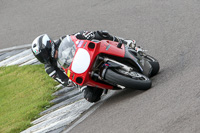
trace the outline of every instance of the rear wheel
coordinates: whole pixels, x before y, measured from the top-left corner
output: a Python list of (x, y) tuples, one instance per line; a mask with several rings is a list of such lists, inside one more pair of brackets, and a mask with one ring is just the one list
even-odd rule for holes
[(125, 87), (128, 88), (142, 90), (146, 90), (150, 88), (152, 84), (151, 80), (147, 77), (139, 73), (134, 71), (128, 72), (124, 70), (120, 69), (109, 69), (111, 68), (107, 69), (106, 73), (105, 74), (105, 78), (107, 82), (108, 80), (108, 82), (116, 85), (120, 85)]
[(159, 62), (153, 57), (149, 55), (147, 55), (143, 58), (147, 59), (147, 61), (151, 64), (152, 68), (153, 68), (151, 73), (151, 77), (156, 75), (159, 71), (160, 67)]

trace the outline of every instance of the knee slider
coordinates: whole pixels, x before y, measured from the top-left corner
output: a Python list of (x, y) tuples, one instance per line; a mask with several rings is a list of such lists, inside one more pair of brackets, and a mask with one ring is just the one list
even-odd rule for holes
[(86, 88), (85, 89), (84, 94), (84, 98), (88, 101), (92, 103), (95, 102), (99, 101), (101, 98), (101, 97), (103, 90), (101, 89), (99, 89), (88, 87)]

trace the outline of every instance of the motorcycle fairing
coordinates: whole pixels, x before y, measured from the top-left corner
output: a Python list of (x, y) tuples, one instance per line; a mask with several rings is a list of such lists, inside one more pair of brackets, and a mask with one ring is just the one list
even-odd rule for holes
[[(125, 45), (120, 46), (120, 48), (117, 47), (118, 43), (119, 42), (115, 42), (107, 40), (96, 41), (84, 40), (80, 40), (78, 39), (74, 36), (68, 36), (66, 42), (69, 41), (75, 48), (72, 47), (72, 51), (70, 53), (68, 52), (71, 56), (73, 58), (70, 58), (69, 63), (64, 61), (60, 60), (60, 64), (64, 64), (62, 65), (68, 67), (62, 67), (65, 71), (68, 77), (74, 82), (82, 86), (86, 85), (100, 88), (113, 89), (115, 88), (111, 85), (99, 82), (94, 81), (91, 77), (94, 64), (98, 56), (101, 55), (109, 56), (113, 57), (117, 60), (120, 60), (125, 63), (125, 62), (130, 61), (132, 67), (133, 66), (138, 67), (139, 69), (144, 75), (149, 76), (150, 73), (152, 69), (151, 66), (148, 61), (147, 61), (141, 58), (143, 57), (137, 55), (137, 51), (136, 53), (132, 53)], [(112, 63), (111, 67), (119, 67), (119, 65), (113, 65)], [(68, 64), (70, 65), (64, 65), (66, 64), (64, 63)], [(65, 47), (65, 44), (61, 44), (64, 45)]]
[(97, 82), (96, 82), (90, 78), (92, 77), (90, 76), (92, 68), (96, 58), (99, 54), (107, 54), (122, 58), (124, 57), (125, 53), (125, 48), (123, 45), (122, 48), (117, 48), (117, 42), (110, 41), (106, 40), (104, 40), (97, 42), (92, 41), (88, 40), (80, 40), (78, 39), (74, 36), (70, 36), (76, 47), (75, 55), (71, 64), (68, 68), (63, 68), (67, 74), (70, 79), (74, 82), (82, 86), (83, 85), (94, 86), (100, 88), (113, 89), (113, 86)]

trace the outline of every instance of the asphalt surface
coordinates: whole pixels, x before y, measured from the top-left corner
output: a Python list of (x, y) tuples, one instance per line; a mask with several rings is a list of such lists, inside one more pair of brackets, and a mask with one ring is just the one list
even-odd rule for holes
[(188, 133), (200, 133), (200, 89), (200, 56), (199, 52), (200, 48), (200, 1), (198, 0), (133, 0), (101, 0), (103, 1), (93, 0), (88, 1), (82, 0), (77, 1), (71, 0), (66, 1), (62, 0), (52, 1), (47, 0), (35, 1), (15, 0), (11, 1), (1, 0), (0, 3), (0, 41), (0, 48), (4, 48), (24, 44), (31, 43), (34, 38), (40, 34), (47, 33), (55, 39), (60, 36), (82, 30), (89, 30), (104, 29), (115, 35), (127, 38), (137, 39), (137, 44), (142, 46), (147, 49), (149, 54), (155, 57), (159, 60), (161, 67), (160, 73), (156, 76), (152, 78), (153, 84), (151, 89), (144, 92), (131, 90), (127, 90), (117, 93), (105, 102), (100, 108), (69, 132), (76, 133), (80, 132), (83, 133), (123, 133)]

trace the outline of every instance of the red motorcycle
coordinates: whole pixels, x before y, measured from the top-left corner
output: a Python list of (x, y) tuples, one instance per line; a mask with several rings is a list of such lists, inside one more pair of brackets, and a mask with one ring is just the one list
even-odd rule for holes
[(106, 40), (91, 40), (93, 41), (87, 40), (80, 40), (73, 36), (67, 36), (62, 42), (59, 47), (58, 52), (58, 63), (63, 69), (71, 80), (77, 84), (81, 86), (89, 86), (96, 87), (104, 89), (120, 89), (129, 88), (133, 89), (146, 90), (151, 87), (152, 83), (149, 77), (153, 76), (157, 74), (159, 70), (159, 64), (157, 60), (141, 51), (142, 52), (138, 52), (128, 47), (121, 42), (117, 42)]

